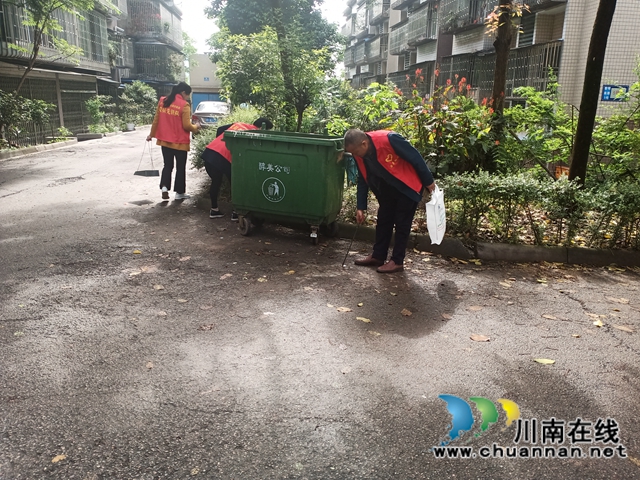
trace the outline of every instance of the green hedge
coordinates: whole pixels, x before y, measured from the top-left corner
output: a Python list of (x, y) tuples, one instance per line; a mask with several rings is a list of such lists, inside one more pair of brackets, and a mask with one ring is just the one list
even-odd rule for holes
[(636, 183), (616, 183), (602, 184), (596, 189), (581, 189), (574, 183), (563, 179), (556, 181), (538, 176), (533, 172), (501, 176), (481, 172), (477, 174), (450, 175), (438, 182), (445, 190), (449, 233), (475, 240), (479, 239), (515, 243), (530, 243), (541, 245), (583, 246), (597, 248), (627, 248), (640, 249), (640, 185)]

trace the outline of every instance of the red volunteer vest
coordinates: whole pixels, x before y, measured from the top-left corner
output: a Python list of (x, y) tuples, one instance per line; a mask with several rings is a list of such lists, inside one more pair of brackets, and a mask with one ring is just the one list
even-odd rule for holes
[[(226, 146), (224, 139), (224, 133), (214, 139), (207, 147), (207, 148), (216, 152), (223, 156), (225, 159), (231, 163), (232, 159), (231, 153)], [(253, 125), (239, 122), (231, 125), (226, 131), (237, 130), (258, 130), (259, 128)]]
[[(393, 132), (384, 130), (368, 132), (367, 133), (371, 139), (376, 150), (378, 162), (391, 174), (410, 188), (420, 194), (423, 187), (422, 183), (413, 166), (405, 160), (398, 156), (389, 141), (388, 135)], [(363, 158), (354, 156), (358, 165), (360, 171), (364, 178), (365, 182), (368, 180)]]
[(171, 143), (186, 144), (190, 144), (190, 132), (183, 129), (182, 118), (182, 109), (189, 104), (178, 94), (172, 104), (168, 107), (164, 108), (164, 101), (166, 97), (161, 97), (159, 103), (159, 119), (155, 137), (159, 140)]

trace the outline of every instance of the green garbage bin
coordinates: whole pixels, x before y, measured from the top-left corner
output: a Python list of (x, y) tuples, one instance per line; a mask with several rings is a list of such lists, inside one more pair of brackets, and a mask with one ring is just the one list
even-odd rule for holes
[(326, 226), (329, 233), (335, 235), (337, 231), (336, 219), (341, 209), (345, 170), (343, 160), (343, 138), (320, 135), (258, 130), (243, 131), (226, 131), (224, 135), (225, 142), (232, 155), (232, 201), (239, 218), (239, 225), (243, 235), (249, 235), (254, 225), (259, 225), (266, 221), (289, 224), (294, 223), (310, 225), (312, 243), (317, 243), (319, 226)]

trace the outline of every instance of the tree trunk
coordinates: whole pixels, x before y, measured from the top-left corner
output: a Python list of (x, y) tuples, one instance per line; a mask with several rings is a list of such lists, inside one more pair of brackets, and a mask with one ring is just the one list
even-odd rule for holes
[(616, 0), (600, 0), (592, 32), (589, 48), (579, 115), (570, 161), (569, 180), (577, 179), (580, 185), (584, 185), (589, 157), (590, 148), (598, 103), (602, 75), (608, 37), (616, 6)]
[(36, 29), (36, 34), (34, 38), (34, 42), (31, 57), (15, 91), (15, 94), (18, 95), (26, 80), (27, 75), (33, 70), (39, 54), (39, 50), (42, 42), (42, 29)]
[(506, 84), (507, 67), (513, 34), (513, 27), (511, 17), (512, 11), (514, 7), (513, 0), (502, 1), (500, 8), (499, 25), (497, 31), (496, 38), (493, 44), (496, 52), (496, 57), (492, 95), (491, 106), (496, 114), (501, 116), (504, 109), (504, 104)]
[[(503, 115), (505, 100), (505, 95), (507, 71), (509, 57), (513, 35), (512, 12), (514, 8), (514, 4), (513, 0), (503, 0), (499, 7), (499, 25), (496, 34), (496, 38), (493, 44), (496, 52), (496, 56), (492, 94), (490, 104), (494, 111), (492, 119), (492, 133), (495, 139), (499, 140), (503, 137), (504, 123)], [(494, 148), (485, 155), (482, 167), (486, 170), (491, 172), (496, 170), (496, 152)]]
[(297, 123), (296, 132), (300, 132), (301, 130), (303, 119), (304, 109), (300, 110), (298, 108), (297, 113)]
[(282, 4), (281, 0), (271, 0), (271, 4), (274, 17), (274, 24), (277, 34), (282, 73), (285, 91), (285, 107), (284, 107), (288, 131), (292, 128), (291, 122), (295, 118), (296, 112), (293, 102), (292, 95), (294, 88), (292, 74), (293, 69), (290, 48), (288, 44), (282, 16)]

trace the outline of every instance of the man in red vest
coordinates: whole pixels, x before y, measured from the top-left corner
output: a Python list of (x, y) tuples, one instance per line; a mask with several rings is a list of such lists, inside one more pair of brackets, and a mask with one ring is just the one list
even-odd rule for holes
[[(230, 151), (227, 148), (224, 141), (223, 135), (226, 130), (253, 130), (260, 129), (264, 123), (266, 129), (273, 129), (273, 124), (269, 119), (261, 117), (256, 120), (253, 124), (248, 124), (239, 122), (222, 126), (217, 129), (216, 133), (216, 137), (206, 148), (201, 157), (204, 161), (205, 168), (212, 181), (210, 189), (210, 197), (211, 203), (210, 218), (220, 218), (225, 215), (218, 209), (218, 198), (223, 177), (226, 176), (231, 184), (231, 163), (232, 159)], [(231, 213), (231, 221), (238, 221), (238, 217), (235, 211)]]
[[(377, 267), (379, 273), (391, 273), (402, 271), (404, 258), (413, 220), (418, 203), (425, 188), (432, 192), (435, 188), (433, 176), (421, 155), (411, 144), (400, 135), (390, 131), (381, 130), (366, 133), (357, 129), (350, 129), (345, 135), (345, 150), (354, 156), (359, 172), (357, 188), (357, 210), (356, 219), (359, 224), (363, 223), (366, 217), (367, 199), (369, 189), (373, 192), (379, 203), (375, 242), (372, 255), (355, 261), (356, 265)], [(395, 226), (395, 242), (390, 261), (385, 263), (393, 233)]]

